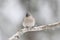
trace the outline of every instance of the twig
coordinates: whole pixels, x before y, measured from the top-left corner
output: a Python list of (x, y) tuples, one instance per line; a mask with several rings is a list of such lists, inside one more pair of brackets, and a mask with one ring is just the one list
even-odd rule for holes
[(45, 25), (40, 26), (36, 27), (33, 28), (29, 30), (25, 28), (23, 29), (20, 30), (22, 31), (19, 31), (10, 38), (8, 39), (11, 40), (16, 40), (20, 39), (20, 36), (27, 32), (32, 31), (39, 31), (44, 30), (51, 29), (55, 30), (53, 29), (60, 27), (59, 24), (60, 26), (60, 22), (56, 22), (56, 23)]

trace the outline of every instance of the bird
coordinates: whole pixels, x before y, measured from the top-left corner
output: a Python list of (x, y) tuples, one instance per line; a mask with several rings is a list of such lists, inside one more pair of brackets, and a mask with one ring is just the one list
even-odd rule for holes
[(35, 18), (30, 14), (32, 13), (27, 12), (25, 17), (23, 21), (23, 24), (24, 28), (30, 29), (34, 27), (35, 23)]

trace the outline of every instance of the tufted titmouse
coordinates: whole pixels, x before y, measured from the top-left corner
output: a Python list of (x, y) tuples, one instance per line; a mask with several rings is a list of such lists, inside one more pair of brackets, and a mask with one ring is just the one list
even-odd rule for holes
[(24, 19), (23, 24), (24, 28), (26, 28), (31, 29), (35, 24), (35, 20), (33, 16), (29, 13), (27, 13), (25, 18)]

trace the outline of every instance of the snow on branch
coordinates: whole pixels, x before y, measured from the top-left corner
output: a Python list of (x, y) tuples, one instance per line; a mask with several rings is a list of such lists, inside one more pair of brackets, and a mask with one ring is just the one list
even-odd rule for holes
[(10, 36), (9, 40), (19, 40), (21, 35), (22, 35), (27, 32), (32, 31), (38, 31), (50, 29), (54, 30), (55, 28), (59, 28), (60, 27), (59, 24), (60, 26), (60, 22), (55, 22), (57, 23), (47, 24), (49, 25), (44, 25), (32, 28), (33, 29), (27, 29), (25, 28), (20, 30), (22, 31), (19, 31), (11, 37)]

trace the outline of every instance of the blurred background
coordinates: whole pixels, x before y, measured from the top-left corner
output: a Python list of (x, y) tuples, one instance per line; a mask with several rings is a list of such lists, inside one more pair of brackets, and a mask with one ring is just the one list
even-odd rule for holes
[[(59, 22), (60, 20), (60, 0), (29, 0), (31, 1), (27, 0), (0, 0), (0, 40), (8, 40), (9, 36), (10, 37), (18, 31), (16, 30), (20, 30), (22, 26), (23, 19), (25, 16), (27, 9), (26, 8), (28, 7), (28, 3), (30, 3), (30, 6), (31, 14), (35, 17), (36, 21), (36, 25), (44, 25), (56, 22)], [(21, 38), (21, 40), (60, 40), (60, 28), (55, 29), (57, 30), (47, 30), (36, 32), (29, 32), (24, 34)]]

